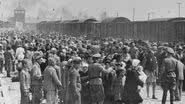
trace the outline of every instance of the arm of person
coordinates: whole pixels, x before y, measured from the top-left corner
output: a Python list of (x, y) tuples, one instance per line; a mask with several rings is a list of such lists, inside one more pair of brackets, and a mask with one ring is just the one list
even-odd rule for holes
[(143, 81), (139, 79), (139, 76), (137, 72), (135, 70), (134, 74), (136, 78), (136, 82), (139, 86), (143, 87), (144, 86), (144, 82)]
[(25, 82), (26, 78), (24, 74), (24, 73), (21, 72), (20, 75), (20, 86), (21, 90), (25, 92), (27, 90), (26, 87), (26, 83)]
[(61, 87), (62, 85), (58, 77), (56, 70), (53, 70), (51, 74), (54, 82), (57, 86)]
[(56, 65), (55, 67), (56, 71), (59, 81), (61, 81), (61, 76), (62, 78), (61, 73), (61, 68), (60, 67)]
[(110, 70), (106, 70), (102, 65), (98, 65), (99, 70), (106, 74), (110, 73)]

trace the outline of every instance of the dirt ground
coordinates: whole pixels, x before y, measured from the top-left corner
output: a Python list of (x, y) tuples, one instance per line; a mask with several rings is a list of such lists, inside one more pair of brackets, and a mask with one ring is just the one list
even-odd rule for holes
[[(5, 76), (1, 75), (0, 74), (1, 81), (2, 79), (3, 87), (2, 85), (1, 89), (3, 92), (3, 97), (0, 98), (0, 104), (20, 104), (20, 93), (19, 82), (16, 82), (12, 83), (10, 78), (6, 78)], [(143, 104), (161, 104), (162, 96), (162, 90), (159, 86), (158, 88), (157, 86), (156, 95), (158, 99), (156, 100), (149, 98), (146, 97), (146, 89), (144, 88), (142, 89), (141, 94), (144, 100)], [(184, 101), (185, 103), (185, 92), (183, 92), (182, 101), (178, 102), (173, 103), (175, 104), (185, 104)], [(169, 93), (168, 91), (167, 103), (165, 104), (170, 104), (169, 101)], [(105, 101), (105, 104), (112, 104), (108, 101)], [(152, 88), (149, 90), (152, 91)], [(152, 95), (149, 96), (152, 97)], [(3, 103), (4, 102), (6, 103)]]

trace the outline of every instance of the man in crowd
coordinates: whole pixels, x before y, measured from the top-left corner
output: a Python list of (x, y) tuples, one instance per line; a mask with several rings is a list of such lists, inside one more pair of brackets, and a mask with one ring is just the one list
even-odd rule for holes
[(31, 71), (31, 83), (32, 99), (32, 103), (35, 104), (39, 104), (41, 103), (42, 93), (42, 77), (40, 65), (42, 62), (42, 56), (40, 52), (36, 51), (33, 56), (33, 67)]
[(162, 82), (163, 93), (162, 104), (165, 104), (166, 103), (166, 99), (168, 90), (170, 91), (170, 104), (175, 104), (173, 103), (174, 99), (174, 95), (176, 83), (176, 74), (177, 70), (176, 65), (177, 67), (177, 61), (173, 56), (175, 53), (173, 49), (168, 47), (166, 50), (167, 52), (167, 56), (164, 60), (162, 66), (161, 76)]
[(55, 66), (56, 62), (56, 60), (52, 57), (51, 56), (48, 60), (48, 65), (44, 71), (44, 80), (43, 85), (44, 89), (46, 92), (46, 98), (47, 104), (57, 104), (57, 99), (58, 101), (57, 97), (58, 93), (58, 88), (61, 88), (62, 85), (57, 75), (57, 73), (54, 66)]
[(177, 62), (177, 78), (176, 89), (175, 93), (176, 91), (175, 96), (175, 100), (180, 101), (181, 101), (182, 94), (182, 90), (184, 77), (185, 66), (184, 65), (179, 59)]
[(12, 71), (14, 58), (13, 54), (11, 52), (11, 47), (8, 46), (5, 52), (4, 51), (5, 63), (5, 69), (7, 72), (7, 77), (10, 77), (10, 72)]
[(31, 82), (29, 70), (27, 61), (25, 60), (23, 60), (22, 63), (23, 66), (21, 71), (20, 74), (20, 84), (21, 98), (21, 104), (30, 104), (30, 95), (29, 97), (30, 90), (30, 86)]

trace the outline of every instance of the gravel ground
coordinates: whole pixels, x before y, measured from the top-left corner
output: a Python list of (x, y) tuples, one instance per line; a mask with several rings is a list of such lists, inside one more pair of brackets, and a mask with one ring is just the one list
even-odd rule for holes
[[(5, 102), (5, 104), (16, 104), (20, 104), (20, 96), (19, 83), (17, 82), (12, 83), (10, 78), (7, 78), (2, 75), (0, 75), (1, 81), (2, 79), (3, 86), (1, 88), (3, 92), (4, 97), (1, 97), (0, 100), (0, 104), (4, 104), (3, 102)], [(142, 89), (141, 94), (142, 95), (144, 100), (143, 104), (161, 104), (162, 96), (162, 90), (159, 86), (158, 88), (157, 86), (156, 95), (158, 99), (156, 100), (152, 100), (154, 99), (148, 98), (146, 97), (146, 93), (145, 88)], [(175, 104), (185, 104), (184, 101), (185, 103), (185, 92), (183, 92), (182, 101), (178, 102), (173, 103)], [(170, 104), (169, 101), (169, 93), (168, 91), (167, 103), (165, 104)], [(109, 102), (105, 101), (105, 104), (112, 104)], [(150, 89), (151, 91), (153, 90), (151, 89)], [(150, 95), (151, 97), (153, 96), (151, 95)]]

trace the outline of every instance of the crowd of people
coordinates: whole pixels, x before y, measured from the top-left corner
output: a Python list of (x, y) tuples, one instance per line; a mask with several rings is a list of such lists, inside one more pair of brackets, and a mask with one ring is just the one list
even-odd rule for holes
[[(132, 40), (107, 38), (105, 39), (89, 39), (85, 36), (81, 37), (74, 37), (57, 33), (30, 33), (8, 32), (3, 34), (1, 38), (0, 53), (0, 73), (3, 73), (3, 68), (7, 73), (7, 77), (11, 77), (11, 72), (17, 72), (20, 83), (21, 104), (40, 104), (45, 98), (47, 104), (104, 104), (104, 101), (107, 100), (113, 104), (139, 104), (143, 102), (143, 96), (141, 96), (140, 90), (146, 85), (147, 98), (158, 99), (155, 93), (157, 84), (162, 87), (163, 93), (162, 104), (165, 104), (168, 90), (170, 91), (170, 100), (171, 104), (175, 101), (180, 101), (182, 96), (183, 84), (185, 68), (184, 66), (185, 62), (185, 48), (184, 44), (141, 41), (141, 40), (136, 41)], [(150, 86), (152, 86), (152, 98), (150, 95)]]

